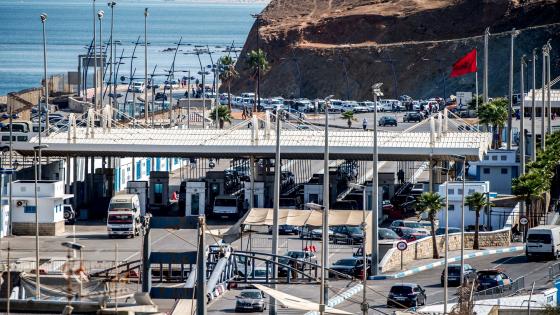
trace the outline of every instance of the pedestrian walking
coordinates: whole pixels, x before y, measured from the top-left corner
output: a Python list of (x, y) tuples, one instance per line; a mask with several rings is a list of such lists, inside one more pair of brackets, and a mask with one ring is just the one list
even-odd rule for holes
[(368, 123), (367, 118), (364, 118), (362, 124), (364, 132), (366, 129), (367, 131), (367, 125)]

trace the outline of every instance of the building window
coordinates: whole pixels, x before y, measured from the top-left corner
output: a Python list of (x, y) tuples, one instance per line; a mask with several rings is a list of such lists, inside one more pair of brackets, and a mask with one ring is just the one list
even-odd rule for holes
[(497, 155), (493, 155), (492, 158), (493, 161), (497, 161), (498, 157)]
[(36, 211), (36, 206), (34, 205), (27, 205), (25, 206), (24, 207), (24, 213), (35, 213)]
[(457, 190), (457, 194), (460, 195), (464, 194), (463, 193), (463, 189), (461, 188), (460, 188)]
[(471, 188), (468, 190), (468, 194), (470, 195), (474, 193), (475, 191), (475, 189)]
[(489, 156), (487, 154), (485, 157), (484, 155), (484, 160), (489, 160)]
[(501, 159), (502, 161), (506, 161), (507, 160), (507, 156), (505, 155), (501, 155)]
[(448, 210), (450, 211), (454, 211), (455, 209), (455, 205), (451, 204), (448, 205)]
[(450, 188), (448, 190), (448, 195), (453, 195), (454, 193), (454, 189)]
[(483, 168), (483, 173), (486, 174), (490, 174), (490, 168)]
[(501, 168), (501, 174), (508, 174), (508, 169), (506, 168)]

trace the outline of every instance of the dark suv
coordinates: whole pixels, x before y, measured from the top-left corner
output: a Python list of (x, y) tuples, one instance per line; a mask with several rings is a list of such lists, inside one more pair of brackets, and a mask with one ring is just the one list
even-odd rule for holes
[(388, 297), (387, 302), (388, 307), (394, 306), (399, 307), (415, 307), (426, 304), (426, 297), (425, 290), (420, 286), (416, 284), (412, 283), (402, 283), (391, 287)]
[(423, 119), (423, 115), (417, 112), (413, 112), (409, 113), (406, 113), (403, 117), (403, 122), (421, 122)]
[(333, 243), (353, 244), (362, 243), (363, 241), (363, 232), (360, 227), (354, 226), (342, 225), (344, 226), (337, 226), (333, 228)]
[(397, 126), (397, 119), (393, 117), (389, 116), (384, 116), (380, 118), (378, 123), (380, 127), (381, 126)]
[[(448, 267), (448, 285), (460, 285), (460, 278), (461, 264), (449, 264)], [(476, 271), (473, 267), (468, 264), (463, 264), (463, 273), (464, 283), (471, 283), (477, 279), (477, 275)], [(442, 271), (441, 278), (441, 285), (444, 286), (444, 271)]]

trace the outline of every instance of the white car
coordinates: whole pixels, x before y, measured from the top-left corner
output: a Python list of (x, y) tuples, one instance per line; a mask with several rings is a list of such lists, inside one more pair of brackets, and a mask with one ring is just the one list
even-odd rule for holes
[(340, 100), (331, 100), (330, 102), (330, 106), (329, 111), (334, 112), (340, 112), (344, 111), (343, 104), (344, 103)]

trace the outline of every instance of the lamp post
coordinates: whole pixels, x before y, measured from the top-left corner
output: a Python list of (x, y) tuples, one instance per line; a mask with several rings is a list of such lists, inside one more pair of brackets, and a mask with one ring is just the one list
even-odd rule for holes
[(485, 30), (484, 35), (484, 67), (483, 88), (483, 102), (486, 103), (488, 102), (488, 45), (489, 41), (490, 29), (488, 26)]
[[(524, 70), (526, 66), (526, 55), (522, 55), (520, 63), (520, 83), (521, 95), (520, 118), (521, 116), (520, 125), (519, 149), (520, 161), (520, 175), (523, 175), (525, 172), (525, 141), (524, 118), (524, 103), (525, 99), (524, 90)], [(544, 141), (544, 133), (542, 136), (542, 141)]]
[(330, 181), (329, 176), (330, 175), (329, 168), (329, 121), (328, 108), (333, 95), (330, 95), (325, 98), (325, 118), (324, 141), (324, 154), (323, 194), (322, 233), (322, 247), (321, 270), (320, 301), (320, 314), (324, 314), (326, 302), (328, 301), (328, 277), (325, 270), (328, 266), (329, 250), (329, 228), (328, 230), (329, 220), (328, 216), (330, 196), (329, 185)]
[(547, 127), (548, 125), (547, 134), (551, 135), (552, 131), (551, 120), (551, 82), (550, 84), (551, 80), (550, 67), (551, 69), (550, 60), (552, 48), (550, 42), (551, 42), (550, 38), (547, 42), (546, 46), (547, 50), (547, 56), (546, 61), (547, 65), (546, 69), (547, 93), (547, 106), (548, 110)]
[[(111, 10), (110, 38), (109, 41), (110, 56), (109, 73), (109, 92), (111, 93), (111, 89), (113, 81), (113, 68), (114, 58), (117, 56), (114, 56), (113, 51), (113, 44), (114, 40), (113, 39), (114, 17), (114, 7), (116, 4), (115, 0), (107, 3), (110, 8)], [(115, 110), (117, 106), (116, 101), (116, 96), (114, 92), (112, 94), (113, 94), (111, 98), (112, 102), (111, 101), (112, 105)]]
[(104, 15), (104, 11), (100, 9), (97, 13), (97, 14), (99, 21), (99, 59), (101, 64), (100, 79), (99, 81), (101, 85), (98, 90), (99, 90), (99, 98), (96, 94), (96, 104), (95, 108), (102, 108), (103, 82), (104, 65), (103, 56), (102, 31), (102, 19)]
[[(148, 45), (147, 36), (147, 19), (149, 14), (148, 12), (148, 8), (145, 8), (144, 13), (144, 68), (144, 100), (145, 124), (148, 125), (148, 88), (147, 90), (148, 83), (148, 79), (147, 66), (148, 62), (147, 43)], [(155, 82), (151, 82), (152, 86)]]
[[(541, 84), (542, 88), (541, 90), (542, 94), (541, 115), (541, 150), (544, 151), (546, 146), (545, 141), (546, 136), (545, 135), (546, 130), (545, 127), (545, 121), (546, 109), (545, 100), (546, 78), (546, 59), (549, 52), (548, 49), (548, 45), (544, 45), (542, 48), (542, 79)], [(523, 94), (522, 97), (523, 99)]]
[[(273, 278), (276, 278), (278, 273), (277, 259), (278, 251), (278, 241), (279, 227), (278, 223), (279, 219), (280, 185), (281, 181), (280, 175), (281, 173), (280, 135), (281, 129), (281, 119), (280, 119), (283, 110), (277, 109), (276, 125), (276, 142), (274, 182), (273, 217), (272, 240), (273, 268)], [(276, 301), (271, 294), (269, 301), (269, 315), (276, 315), (277, 309)], [(272, 284), (271, 288), (276, 290), (276, 284)]]
[(93, 75), (94, 89), (94, 94), (92, 100), (95, 100), (95, 102), (92, 102), (95, 109), (97, 102), (97, 85), (98, 81), (97, 76), (97, 57), (96, 36), (96, 8), (95, 1), (97, 0), (93, 0), (92, 2), (93, 18), (93, 39), (92, 43), (94, 64), (94, 71)]
[(41, 300), (40, 287), (39, 254), (39, 229), (38, 206), (38, 192), (37, 187), (39, 178), (38, 177), (38, 163), (37, 159), (38, 151), (40, 155), (41, 150), (48, 147), (48, 145), (38, 145), (33, 147), (34, 149), (34, 174), (35, 172), (34, 181), (34, 192), (35, 214), (35, 275), (36, 283), (35, 296), (36, 300)]
[[(49, 94), (47, 72), (47, 61), (46, 38), (46, 21), (48, 17), (46, 13), (41, 13), (40, 17), (42, 25), (43, 49), (43, 62), (44, 66), (43, 69), (45, 90), (44, 91), (44, 100), (46, 108), (46, 118), (45, 122), (46, 130), (48, 130), (48, 100)], [(42, 110), (43, 106), (39, 102), (38, 115), (38, 137), (39, 145), (41, 145), (43, 127), (42, 120)], [(43, 171), (39, 169), (38, 175), (40, 179)], [(39, 151), (39, 159), (42, 159), (41, 151)]]
[(532, 90), (531, 113), (531, 132), (532, 136), (531, 153), (531, 161), (536, 161), (536, 136), (535, 132), (536, 108), (536, 99), (535, 101), (536, 93), (536, 68), (537, 50), (533, 48), (532, 55)]
[(447, 315), (448, 303), (448, 248), (449, 250), (448, 242), (449, 238), (448, 231), (448, 211), (449, 207), (448, 193), (449, 169), (437, 165), (434, 169), (440, 169), (446, 171), (445, 194), (445, 233), (444, 240), (445, 238), (444, 257), (444, 308), (443, 313)]
[(377, 124), (377, 98), (383, 96), (381, 89), (382, 83), (375, 83), (372, 88), (374, 106), (373, 119), (373, 162), (372, 185), (372, 237), (371, 260), (372, 260), (371, 267), (371, 271), (372, 275), (378, 275), (378, 265), (379, 261), (378, 256), (378, 210), (378, 161)]
[(466, 156), (457, 155), (453, 155), (454, 158), (462, 161), (462, 183), (461, 206), (461, 228), (460, 245), (461, 243), (460, 254), (461, 255), (460, 262), (461, 267), (460, 274), (460, 285), (463, 286), (464, 282), (464, 225), (465, 225), (464, 221), (465, 217), (464, 218), (465, 202), (465, 192), (466, 170)]
[(514, 46), (515, 36), (519, 35), (519, 31), (518, 31), (513, 28), (511, 32), (510, 43), (510, 56), (509, 89), (509, 98), (510, 104), (508, 108), (508, 115), (507, 138), (507, 149), (511, 151), (512, 139), (512, 121), (513, 99), (513, 90), (514, 78), (513, 80), (514, 72)]

